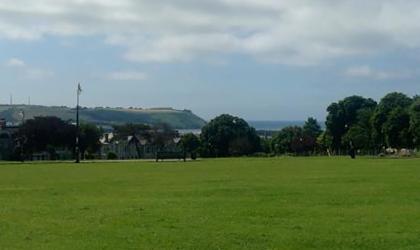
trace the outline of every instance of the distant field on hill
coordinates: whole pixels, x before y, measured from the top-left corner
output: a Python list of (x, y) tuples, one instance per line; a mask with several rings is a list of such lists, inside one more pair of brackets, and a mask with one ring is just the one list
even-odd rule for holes
[[(90, 122), (102, 125), (110, 125), (128, 123), (140, 123), (153, 124), (166, 123), (177, 129), (199, 129), (206, 124), (204, 120), (191, 112), (187, 110), (176, 110), (168, 108), (160, 109), (134, 109), (112, 108), (83, 108), (81, 111), (81, 120), (85, 122)], [(22, 119), (20, 115), (21, 110), (23, 110), (27, 119), (37, 116), (57, 116), (64, 120), (75, 120), (75, 110), (67, 107), (52, 107), (32, 105), (0, 105), (0, 118), (5, 118), (9, 121), (14, 122), (18, 122)]]
[(271, 158), (267, 159), (241, 158), (237, 159), (212, 159), (193, 162), (166, 162), (162, 163), (140, 162), (68, 164), (0, 164), (0, 249), (335, 249), (420, 249), (420, 180), (420, 159), (358, 159), (353, 161), (346, 158)]

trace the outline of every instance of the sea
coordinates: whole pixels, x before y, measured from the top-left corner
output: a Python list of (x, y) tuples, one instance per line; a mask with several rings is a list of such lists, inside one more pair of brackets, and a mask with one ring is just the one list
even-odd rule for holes
[[(252, 121), (247, 121), (249, 125), (253, 127), (258, 131), (273, 131), (271, 132), (279, 131), (284, 128), (290, 126), (303, 126), (305, 122), (306, 121), (256, 121), (250, 120)], [(201, 129), (185, 129), (181, 130), (178, 131), (181, 135), (189, 133), (192, 133), (198, 135), (201, 133)], [(323, 127), (324, 122), (320, 122), (321, 127)]]

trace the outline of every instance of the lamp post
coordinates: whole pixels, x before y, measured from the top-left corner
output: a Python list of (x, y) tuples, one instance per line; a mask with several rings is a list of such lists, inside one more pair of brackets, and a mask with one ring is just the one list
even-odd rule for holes
[[(20, 154), (21, 160), (23, 163), (25, 159), (24, 158), (24, 144), (26, 143), (26, 139), (24, 135), (21, 137), (20, 150)], [(24, 124), (25, 120), (25, 113), (23, 109), (22, 109), (20, 113), (21, 115), (22, 120), (21, 123), (21, 128)]]
[(76, 142), (75, 147), (76, 159), (75, 163), (80, 163), (80, 142), (79, 144), (80, 136), (80, 128), (79, 113), (80, 105), (79, 107), (80, 96), (82, 91), (80, 83), (79, 82), (77, 89), (77, 98), (76, 117)]

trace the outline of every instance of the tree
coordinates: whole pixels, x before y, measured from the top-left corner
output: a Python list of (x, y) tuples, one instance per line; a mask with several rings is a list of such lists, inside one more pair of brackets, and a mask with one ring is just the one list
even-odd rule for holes
[(79, 140), (80, 153), (84, 159), (85, 153), (93, 154), (97, 152), (100, 148), (100, 144), (99, 140), (102, 134), (102, 131), (96, 125), (87, 123), (85, 124), (81, 124), (80, 129), (80, 142)]
[(76, 127), (56, 117), (36, 117), (33, 119), (27, 120), (20, 128), (18, 133), (20, 137), (24, 137), (26, 141), (25, 146), (25, 152), (29, 153), (45, 151), (52, 148), (62, 148), (73, 149), (75, 142)]
[[(395, 92), (392, 93), (388, 94), (383, 98), (381, 100), (378, 105), (372, 118), (373, 128), (373, 136), (375, 141), (376, 147), (391, 146), (389, 143), (390, 142), (387, 138), (394, 142), (392, 137), (395, 135), (388, 134), (396, 132), (390, 128), (391, 125), (388, 121), (391, 116), (389, 115), (396, 109), (406, 112), (412, 104), (413, 100), (404, 94)], [(393, 119), (395, 120), (395, 111)], [(399, 129), (407, 129), (399, 127)]]
[(310, 117), (305, 123), (303, 127), (303, 130), (304, 134), (313, 138), (317, 138), (321, 135), (322, 131), (321, 127), (318, 123), (318, 121), (314, 118)]
[(254, 128), (250, 127), (246, 121), (240, 118), (225, 114), (217, 117), (204, 126), (201, 134), (201, 138), (204, 156), (217, 157), (225, 157), (235, 155), (248, 155), (260, 151), (260, 139)]
[(126, 138), (129, 136), (142, 136), (142, 137), (150, 140), (152, 127), (146, 124), (139, 124), (127, 123), (129, 124), (119, 125), (115, 125), (114, 128), (117, 138), (122, 139), (122, 138)]
[(390, 112), (388, 116), (386, 121), (383, 126), (383, 131), (385, 135), (385, 139), (388, 146), (394, 148), (411, 148), (413, 145), (413, 138), (410, 132), (410, 117), (407, 109), (401, 107), (397, 107)]
[(317, 138), (321, 135), (322, 131), (321, 126), (319, 125), (317, 120), (311, 117), (304, 123), (303, 130), (304, 137), (306, 140), (305, 144), (309, 149), (309, 151), (314, 152), (316, 148), (317, 142)]
[(263, 153), (264, 153), (268, 154), (273, 152), (272, 146), (271, 143), (271, 139), (269, 138), (261, 138), (260, 140), (261, 146), (260, 146), (262, 154)]
[(324, 131), (317, 139), (317, 144), (320, 150), (324, 152), (330, 152), (332, 148), (333, 144), (333, 138), (330, 134), (329, 131)]
[(192, 133), (188, 133), (188, 134), (183, 135), (181, 139), (181, 143), (186, 153), (195, 154), (198, 150), (200, 146), (200, 141), (198, 137)]
[(303, 143), (304, 139), (303, 140), (304, 135), (303, 130), (301, 127), (295, 126), (292, 126), (284, 128), (273, 138), (272, 143), (272, 147), (277, 154), (293, 153), (297, 153), (299, 152), (296, 152), (301, 150), (301, 144)]
[(420, 97), (416, 97), (414, 102), (410, 108), (410, 131), (413, 136), (415, 146), (419, 148), (420, 146)]
[(179, 136), (178, 132), (173, 129), (167, 124), (157, 124), (159, 125), (155, 125), (152, 129), (151, 136), (151, 143), (160, 150), (162, 150), (168, 143), (172, 143), (174, 138), (178, 137)]
[(338, 151), (341, 147), (341, 139), (344, 134), (345, 134), (346, 130), (346, 124), (344, 112), (341, 107), (338, 103), (332, 103), (327, 109), (328, 115), (326, 121), (326, 126), (329, 133), (332, 137), (332, 148)]
[(372, 135), (373, 133), (373, 129), (371, 119), (374, 113), (374, 108), (366, 108), (360, 109), (357, 113), (357, 123), (352, 126), (349, 129), (346, 133), (343, 138), (343, 144), (348, 145), (353, 144), (354, 148), (363, 150), (367, 152), (374, 148), (374, 143)]
[(377, 104), (375, 101), (369, 98), (365, 98), (360, 96), (350, 96), (336, 103), (331, 104), (327, 109), (328, 113), (327, 119), (326, 123), (327, 129), (333, 138), (333, 148), (337, 151), (343, 148), (342, 141), (343, 137), (352, 126), (358, 122), (358, 112), (363, 109), (368, 109), (375, 108)]

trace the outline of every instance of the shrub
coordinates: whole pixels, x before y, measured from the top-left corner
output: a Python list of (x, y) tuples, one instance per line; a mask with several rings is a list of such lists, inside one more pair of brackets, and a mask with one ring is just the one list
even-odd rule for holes
[(109, 152), (107, 155), (107, 159), (110, 160), (114, 160), (118, 159), (118, 158), (117, 154), (113, 152)]

